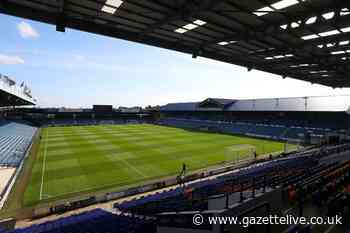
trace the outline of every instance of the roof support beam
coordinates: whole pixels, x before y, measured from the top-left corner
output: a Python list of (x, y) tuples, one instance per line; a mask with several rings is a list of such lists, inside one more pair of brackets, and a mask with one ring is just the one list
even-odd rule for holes
[(0, 8), (5, 9), (7, 5), (8, 1), (9, 0), (3, 0), (1, 1), (0, 2)]
[[(271, 25), (274, 25), (274, 28), (277, 28), (281, 30), (280, 25), (273, 22), (266, 21), (262, 18), (256, 16), (258, 19), (263, 21), (263, 23), (256, 27), (248, 28), (244, 31), (238, 31), (230, 35), (215, 41), (203, 43), (201, 47), (204, 48), (211, 45), (217, 44), (223, 41), (240, 41), (259, 40), (267, 42), (266, 38), (272, 38), (277, 40), (282, 43), (279, 45), (275, 45), (273, 46), (278, 52), (285, 51), (281, 54), (291, 54), (299, 56), (302, 58), (306, 58), (309, 60), (308, 63), (316, 63), (322, 65), (327, 65), (321, 63), (321, 61), (317, 59), (318, 55), (314, 53), (313, 48), (308, 49), (309, 56), (305, 56), (305, 48), (301, 47), (301, 45), (297, 44), (285, 43), (286, 41), (277, 36), (273, 29), (271, 31)], [(251, 12), (247, 9), (231, 2), (227, 3), (247, 14), (251, 14)], [(300, 37), (290, 32), (288, 33), (297, 39)], [(284, 15), (290, 20), (289, 15)], [(301, 44), (304, 43), (300, 38)], [(344, 71), (337, 70), (342, 73)], [(329, 9), (326, 9), (328, 13)], [(252, 55), (251, 53), (246, 55)]]
[[(46, 1), (42, 0), (10, 1), (6, 4), (4, 0), (0, 0), (0, 11), (6, 14), (27, 18), (52, 24), (62, 31), (67, 27), (79, 30), (141, 43), (182, 52), (195, 56), (201, 56), (245, 67), (249, 70), (256, 69), (272, 73), (282, 77), (289, 77), (333, 86), (338, 84), (350, 86), (350, 82), (346, 81), (350, 74), (348, 62), (339, 55), (330, 55), (330, 51), (337, 51), (336, 46), (328, 51), (317, 47), (318, 43), (323, 44), (328, 41), (340, 40), (344, 38), (348, 39), (349, 32), (305, 41), (299, 38), (307, 33), (316, 33), (322, 30), (335, 29), (350, 24), (350, 16), (340, 16), (339, 10), (333, 19), (318, 21), (311, 25), (302, 24), (297, 28), (281, 29), (279, 23), (296, 21), (299, 17), (310, 17), (315, 14), (320, 15), (331, 9), (321, 4), (318, 9), (314, 8), (310, 9), (305, 8), (302, 12), (285, 11), (276, 14), (284, 15), (285, 19), (279, 20), (272, 15), (260, 17), (253, 15), (250, 8), (245, 4), (240, 4), (240, 0), (224, 0), (220, 1), (206, 0), (178, 0), (178, 4), (185, 3), (176, 10), (174, 4), (170, 4), (163, 0), (156, 0), (147, 6), (140, 4), (135, 5), (137, 0), (130, 1), (134, 3), (133, 7), (130, 2), (116, 14), (112, 15), (101, 13), (93, 0), (85, 1), (72, 1), (66, 0)], [(197, 16), (208, 23), (203, 28), (181, 35), (174, 33), (171, 27), (164, 27), (164, 25), (175, 27), (180, 21), (189, 22)], [(226, 36), (235, 36), (241, 39), (242, 43), (234, 43), (223, 46), (209, 43), (213, 41)], [(299, 63), (311, 64), (316, 63), (315, 69), (327, 69), (329, 76), (311, 72), (313, 67), (298, 68)], [(276, 55), (293, 54), (293, 57), (271, 60), (264, 60), (266, 54)], [(217, 6), (218, 2), (224, 2), (228, 10), (219, 10), (222, 8), (208, 6)], [(229, 9), (236, 11), (246, 16), (231, 15)], [(346, 7), (343, 0), (341, 4), (332, 7)], [(164, 21), (159, 20), (160, 16), (164, 16)], [(265, 50), (272, 47), (276, 50)], [(205, 43), (209, 42), (205, 47), (201, 42)], [(148, 14), (153, 11), (157, 14)], [(341, 48), (349, 48), (348, 45)]]
[(56, 27), (56, 31), (61, 32), (65, 32), (66, 23), (64, 11), (65, 9), (65, 0), (59, 0), (59, 5), (57, 18)]
[[(316, 27), (321, 26), (329, 25), (330, 26), (338, 25), (338, 27), (342, 27), (349, 23), (350, 15), (339, 17), (334, 17), (334, 19), (326, 20), (321, 22), (319, 21), (314, 24), (307, 25), (304, 23), (299, 27), (293, 29), (291, 28), (285, 30), (280, 27), (281, 25), (285, 24), (289, 25), (296, 21), (292, 20), (286, 23), (282, 23), (276, 24), (266, 23), (252, 30), (247, 31), (243, 32), (239, 31), (233, 33), (220, 39), (215, 40), (208, 43), (209, 44), (214, 44), (218, 43), (222, 41), (229, 41), (233, 40), (237, 41), (242, 40), (254, 40), (256, 35), (261, 35), (270, 36), (277, 33), (289, 33), (294, 31), (297, 32), (307, 30), (311, 30)], [(300, 19), (303, 23), (310, 17)], [(326, 11), (328, 12), (333, 10), (331, 9)], [(306, 45), (309, 41), (305, 41)], [(338, 9), (334, 9), (335, 12)]]

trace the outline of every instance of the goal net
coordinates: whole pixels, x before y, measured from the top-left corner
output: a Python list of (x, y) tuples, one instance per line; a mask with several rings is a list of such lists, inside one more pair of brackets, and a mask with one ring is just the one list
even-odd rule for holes
[(245, 161), (254, 160), (255, 156), (256, 150), (255, 146), (249, 145), (234, 145), (232, 146), (226, 147), (225, 150), (226, 162), (229, 163), (237, 163), (243, 161)]
[(284, 152), (287, 153), (298, 151), (302, 149), (303, 148), (299, 141), (293, 140), (289, 140), (285, 142), (284, 148)]

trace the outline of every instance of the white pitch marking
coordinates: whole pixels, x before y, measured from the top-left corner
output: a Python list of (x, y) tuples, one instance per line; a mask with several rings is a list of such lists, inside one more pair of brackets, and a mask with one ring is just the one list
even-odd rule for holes
[(137, 173), (143, 177), (146, 178), (147, 176), (145, 175), (139, 170), (135, 167), (125, 160), (121, 158), (118, 157), (120, 156), (116, 155), (117, 159), (118, 160), (122, 162)]
[(49, 137), (48, 131), (47, 129), (46, 137), (47, 135), (45, 143), (44, 155), (42, 156), (44, 156), (43, 160), (42, 173), (41, 185), (40, 190), (40, 200), (42, 200), (43, 192), (44, 176), (45, 172), (46, 162), (47, 146), (47, 141)]

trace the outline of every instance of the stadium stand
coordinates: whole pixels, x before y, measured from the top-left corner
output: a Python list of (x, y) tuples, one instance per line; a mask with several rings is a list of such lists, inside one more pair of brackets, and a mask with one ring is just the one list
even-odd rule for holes
[[(187, 129), (219, 132), (282, 140), (302, 140), (306, 144), (317, 145), (302, 152), (286, 154), (277, 159), (271, 158), (245, 165), (236, 170), (203, 180), (199, 179), (176, 188), (114, 205), (116, 209), (133, 214), (146, 215), (141, 218), (122, 214), (113, 214), (98, 209), (58, 220), (13, 231), (24, 233), (56, 232), (71, 233), (143, 232), (230, 233), (242, 232), (277, 233), (349, 233), (350, 185), (350, 145), (342, 142), (349, 142), (349, 110), (350, 96), (322, 97), (308, 97), (240, 100), (215, 98), (209, 98), (201, 102), (174, 103), (163, 106), (156, 113), (157, 123)], [(81, 1), (7, 0), (0, 3), (1, 13), (43, 22), (55, 25), (57, 31), (63, 32), (70, 28), (159, 47), (189, 54), (194, 58), (199, 56), (234, 64), (244, 67), (249, 71), (255, 69), (277, 75), (320, 84), (330, 87), (349, 87), (349, 57), (350, 9), (348, 0), (270, 0), (227, 0), (175, 1), (158, 0), (154, 1)], [(201, 226), (193, 226), (192, 217), (196, 212), (208, 216), (250, 216), (256, 214), (271, 214), (301, 216), (328, 216), (341, 215), (344, 219), (344, 226), (338, 229), (323, 225), (317, 226), (293, 224), (282, 229), (275, 226), (250, 226), (247, 230), (237, 226), (221, 226), (216, 228), (205, 223)], [(40, 121), (51, 126), (138, 123), (138, 116), (122, 117), (111, 114), (110, 118), (99, 114), (96, 120), (92, 113), (55, 113), (42, 111)], [(0, 106), (16, 106), (35, 102), (28, 87), (21, 85), (19, 98), (12, 98), (17, 89), (12, 79), (0, 76)], [(30, 136), (31, 132), (7, 122), (0, 122), (0, 129), (9, 130), (0, 138), (4, 151), (24, 151), (27, 145), (22, 139)], [(147, 217), (156, 218), (157, 230), (153, 221), (147, 221)], [(87, 121), (81, 116), (91, 117)]]
[(289, 127), (285, 125), (271, 125), (239, 121), (241, 122), (232, 122), (205, 120), (192, 119), (174, 118), (168, 118), (166, 119), (162, 119), (158, 121), (158, 124), (190, 129), (196, 129), (207, 128), (216, 131), (227, 133), (243, 135), (265, 138), (273, 139), (278, 140), (286, 140), (293, 139), (297, 140), (303, 138), (306, 133), (316, 136), (323, 137), (329, 132), (333, 132), (327, 129), (317, 128)]
[[(287, 209), (297, 208), (302, 200), (306, 202), (308, 196), (312, 197), (312, 203), (316, 206), (320, 206), (328, 209), (327, 216), (332, 216), (344, 213), (344, 207), (349, 206), (348, 186), (350, 188), (350, 163), (337, 160), (328, 156), (336, 153), (337, 154), (350, 151), (350, 144), (341, 145), (325, 147), (320, 150), (311, 150), (303, 152), (299, 154), (293, 154), (289, 157), (261, 163), (236, 171), (231, 174), (218, 177), (214, 179), (190, 184), (184, 188), (182, 187), (133, 200), (121, 203), (116, 203), (115, 208), (124, 212), (142, 215), (143, 216), (155, 216), (160, 218), (163, 223), (168, 221), (167, 225), (171, 225), (169, 220), (164, 219), (167, 215), (175, 217), (169, 213), (174, 213), (178, 216), (194, 211), (204, 213), (221, 209), (235, 208), (247, 201), (251, 201), (258, 197), (270, 192), (276, 188), (282, 191), (284, 205), (281, 207)], [(282, 232), (322, 232), (317, 230), (311, 231), (311, 226), (306, 226), (294, 225)], [(176, 228), (187, 228), (191, 226), (186, 225), (177, 224)], [(216, 201), (214, 206), (210, 201), (220, 199), (223, 201)], [(271, 202), (278, 202), (278, 198), (274, 198)]]
[(37, 128), (32, 126), (26, 125), (22, 123), (10, 122), (3, 120), (0, 129), (0, 166), (7, 167), (7, 166), (18, 167), (24, 157), (26, 152), (30, 145), (33, 137), (37, 129)]
[(74, 119), (76, 120), (70, 119), (54, 119), (42, 124), (45, 126), (50, 126), (48, 127), (57, 126), (70, 126), (89, 125), (105, 125), (112, 124), (110, 125), (117, 124), (122, 124), (133, 123), (131, 124), (139, 123), (143, 123), (146, 121), (142, 120), (134, 120), (128, 119), (130, 120), (114, 119)]
[[(342, 190), (346, 190), (347, 184), (347, 157), (340, 159), (329, 156), (349, 152), (349, 144), (338, 144), (323, 146), (318, 145), (296, 153), (285, 153), (276, 158), (272, 157), (247, 163), (239, 166), (236, 170), (213, 176), (206, 177), (201, 180), (197, 178), (183, 185), (122, 202), (118, 202), (114, 204), (115, 211), (123, 214), (116, 214), (113, 218), (118, 226), (123, 225), (125, 221), (134, 221), (135, 215), (145, 218), (156, 219), (158, 230), (165, 226), (174, 228), (173, 221), (169, 221), (171, 216), (181, 217), (193, 211), (203, 213), (228, 210), (233, 211), (240, 206), (244, 206), (255, 201), (257, 206), (265, 201), (259, 200), (273, 194), (275, 199), (270, 202), (272, 212), (276, 204), (282, 212), (292, 208), (292, 212), (298, 209), (300, 193), (306, 194), (312, 201), (307, 203), (316, 211), (318, 204), (331, 213), (340, 200), (345, 204), (346, 196)], [(336, 113), (322, 112), (324, 113), (303, 111), (298, 112), (294, 109), (281, 113), (280, 111), (272, 112), (256, 111), (252, 109), (248, 111), (240, 111), (235, 105), (241, 106), (247, 104), (237, 100), (208, 99), (199, 103), (189, 103), (169, 105), (145, 119), (138, 114), (131, 114), (124, 116), (119, 113), (113, 113), (110, 117), (87, 110), (80, 112), (55, 112), (53, 115), (52, 110), (38, 109), (27, 110), (28, 115), (22, 114), (23, 118), (34, 122), (39, 122), (44, 127), (57, 126), (126, 124), (145, 123), (153, 123), (191, 130), (199, 130), (287, 141), (292, 140), (300, 140), (307, 135), (321, 137), (331, 134), (336, 134), (341, 130), (346, 130), (348, 115), (344, 112), (345, 108)], [(25, 151), (36, 129), (25, 122), (14, 122), (2, 120), (0, 124), (0, 143), (5, 151), (13, 151), (18, 152)], [(67, 220), (62, 219), (57, 221), (34, 226), (26, 229), (19, 229), (18, 232), (65, 232), (65, 226), (59, 225)], [(70, 211), (90, 205), (98, 200), (94, 197), (82, 205), (83, 200), (55, 206), (50, 209), (50, 214), (59, 211)], [(282, 232), (309, 232), (312, 227), (295, 225)], [(4, 156), (7, 166), (18, 166), (21, 160), (20, 156), (16, 157), (11, 154), (12, 162), (8, 157)], [(328, 190), (330, 185), (335, 180), (337, 184), (336, 189)], [(309, 119), (307, 114), (318, 115), (318, 120)], [(328, 179), (326, 174), (337, 173), (339, 176)], [(122, 228), (131, 232), (129, 222)], [(178, 224), (175, 228), (183, 227), (189, 228), (193, 226)], [(26, 118), (33, 115), (42, 117), (34, 119)], [(149, 232), (155, 232), (155, 224), (152, 220), (153, 227)], [(319, 196), (324, 197), (321, 203), (317, 202)], [(57, 226), (57, 230), (51, 228), (52, 224)], [(80, 215), (71, 217), (78, 220)], [(80, 216), (90, 215), (90, 211)], [(92, 223), (88, 218), (86, 225)], [(283, 196), (282, 202), (277, 196)], [(208, 110), (217, 107), (215, 111)], [(76, 228), (72, 227), (66, 233)], [(162, 117), (155, 117), (158, 113)], [(93, 232), (100, 230), (93, 228)], [(114, 229), (107, 229), (109, 233)], [(256, 104), (256, 108), (261, 108)]]
[(173, 103), (162, 106), (160, 110), (165, 118), (169, 118), (193, 120), (205, 120), (229, 122), (240, 122), (249, 123), (257, 125), (282, 126), (289, 128), (301, 127), (309, 130), (316, 134), (323, 134), (327, 131), (337, 131), (348, 128), (348, 113), (350, 96), (325, 96), (323, 97), (278, 98), (271, 99), (234, 100), (217, 104), (217, 108), (210, 106), (206, 108), (207, 99), (201, 102), (179, 103)]
[[(318, 167), (315, 158), (314, 150), (305, 152), (301, 154), (294, 154), (289, 157), (251, 166), (238, 171), (232, 174), (219, 177), (214, 180), (206, 181), (200, 183), (196, 183), (187, 188), (192, 189), (192, 195), (196, 189), (196, 192), (207, 195), (205, 197), (201, 196), (202, 199), (210, 196), (224, 193), (226, 185), (232, 185), (233, 178), (234, 176), (234, 181), (239, 181), (239, 185), (242, 182), (247, 181), (251, 182), (251, 179), (256, 178), (255, 182), (259, 183), (259, 180), (264, 181), (266, 186), (275, 186), (282, 181), (285, 182), (290, 178), (292, 174), (297, 174), (299, 175), (306, 172), (306, 170), (317, 170), (321, 168), (324, 169), (324, 166)], [(164, 199), (168, 199), (172, 197), (175, 197), (172, 204), (167, 207), (174, 210), (174, 203), (180, 203), (179, 199), (184, 197), (177, 198), (182, 195), (181, 188), (178, 188), (169, 192), (161, 193), (142, 199), (138, 199), (134, 201), (118, 204), (115, 207), (121, 210), (128, 211), (133, 210), (133, 207), (137, 206), (141, 208), (136, 208), (143, 213), (149, 209), (141, 204), (152, 205), (152, 201), (158, 201)], [(337, 150), (331, 147), (322, 151), (322, 154), (329, 154)], [(272, 174), (277, 171), (287, 171), (289, 172), (279, 174), (276, 178)], [(344, 146), (341, 150), (349, 149), (348, 146)], [(166, 208), (163, 203), (160, 208)], [(317, 153), (317, 158), (319, 158), (321, 154)], [(158, 209), (152, 212), (159, 212)], [(181, 209), (181, 204), (179, 208)]]
[(60, 219), (55, 221), (50, 221), (42, 224), (34, 225), (30, 227), (22, 229), (18, 229), (11, 231), (7, 231), (3, 233), (88, 233), (86, 232), (102, 233), (151, 233), (155, 232), (155, 226), (154, 221), (123, 215), (114, 214), (110, 212), (100, 209), (97, 209), (80, 214)]

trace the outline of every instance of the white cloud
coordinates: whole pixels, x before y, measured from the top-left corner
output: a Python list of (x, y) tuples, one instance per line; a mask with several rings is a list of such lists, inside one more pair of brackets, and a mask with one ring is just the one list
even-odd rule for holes
[(17, 28), (21, 37), (25, 38), (26, 39), (35, 39), (40, 37), (40, 35), (31, 25), (27, 23), (22, 21), (23, 22), (21, 22), (17, 24)]
[(17, 56), (9, 56), (1, 54), (0, 55), (0, 64), (7, 65), (12, 65), (23, 64), (24, 62), (24, 61), (21, 57)]

